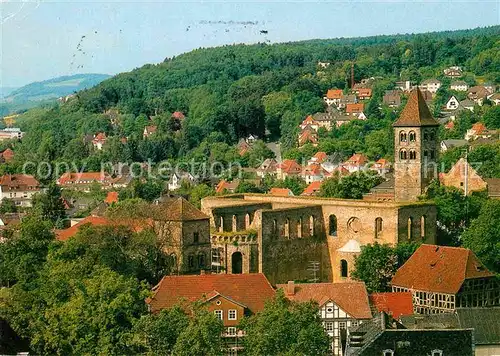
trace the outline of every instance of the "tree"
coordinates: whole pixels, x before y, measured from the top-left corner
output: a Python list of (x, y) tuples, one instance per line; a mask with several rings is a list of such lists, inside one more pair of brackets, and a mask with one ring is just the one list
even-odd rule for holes
[(295, 195), (299, 195), (303, 192), (307, 185), (304, 180), (297, 176), (288, 176), (283, 180), (277, 180), (273, 183), (273, 187), (290, 189), (293, 193)]
[(151, 313), (143, 316), (134, 326), (134, 336), (136, 345), (147, 355), (171, 355), (179, 337), (183, 330), (185, 330), (189, 324), (189, 316), (179, 307), (174, 307), (170, 309), (164, 309), (156, 314)]
[(472, 250), (486, 266), (496, 273), (500, 273), (500, 261), (498, 257), (500, 254), (500, 201), (496, 200), (488, 200), (482, 207), (479, 215), (477, 219), (473, 220), (469, 228), (465, 230), (462, 236), (463, 246)]
[(248, 181), (242, 180), (244, 181), (241, 181), (235, 191), (235, 193), (263, 193), (262, 189), (258, 187), (253, 183)]
[(33, 199), (33, 208), (43, 219), (47, 219), (56, 225), (60, 226), (62, 221), (66, 217), (65, 208), (61, 194), (61, 188), (53, 182), (50, 183), (46, 192), (37, 194)]
[(500, 106), (496, 105), (487, 110), (483, 117), (483, 120), (485, 124), (488, 129), (500, 129)]
[(324, 330), (318, 310), (318, 304), (313, 302), (295, 303), (285, 298), (284, 293), (280, 290), (272, 301), (266, 303), (264, 310), (243, 321), (242, 327), (246, 334), (244, 341), (246, 355), (327, 355), (330, 341)]
[(40, 220), (38, 217), (26, 216), (21, 223), (20, 233), (8, 238), (2, 243), (0, 243), (0, 285), (11, 285), (15, 283), (30, 284), (37, 275), (41, 269), (46, 259), (49, 249), (50, 244), (54, 241), (54, 236), (50, 224), (46, 221)]
[(172, 355), (179, 356), (188, 356), (205, 355), (209, 356), (222, 355), (223, 344), (222, 341), (222, 334), (224, 329), (223, 324), (215, 315), (207, 310), (200, 307), (195, 307), (194, 316), (190, 321), (188, 326), (180, 333), (175, 344)]
[(11, 213), (15, 213), (17, 212), (17, 208), (14, 201), (10, 199), (6, 198), (3, 198), (0, 204), (0, 214)]
[(375, 172), (370, 171), (368, 172), (358, 172), (345, 177), (341, 177), (337, 174), (336, 176), (326, 179), (321, 185), (319, 195), (325, 197), (331, 197), (347, 199), (361, 199), (364, 194), (368, 193), (370, 189), (383, 182), (383, 178)]
[(202, 199), (209, 196), (214, 196), (215, 194), (215, 190), (207, 185), (205, 184), (199, 184), (194, 186), (191, 190), (189, 196), (189, 202), (199, 208), (201, 207), (201, 199)]
[(353, 271), (350, 275), (354, 278), (363, 281), (366, 285), (367, 290), (371, 293), (376, 292), (384, 292), (390, 290), (390, 282), (394, 274), (401, 265), (411, 256), (419, 245), (414, 243), (408, 244), (399, 244), (394, 248), (387, 244), (380, 244), (376, 243), (363, 246), (360, 255), (356, 257)]

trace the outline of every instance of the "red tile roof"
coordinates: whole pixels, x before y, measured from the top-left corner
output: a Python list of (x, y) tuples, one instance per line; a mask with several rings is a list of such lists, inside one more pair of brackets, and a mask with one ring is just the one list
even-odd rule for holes
[(181, 120), (185, 118), (185, 116), (182, 112), (178, 111), (177, 111), (172, 114), (172, 118), (173, 118)]
[(146, 126), (144, 130), (144, 135), (147, 136), (154, 134), (157, 130), (157, 126), (155, 125), (148, 125), (150, 126)]
[(81, 172), (77, 173), (69, 172), (65, 172), (57, 181), (57, 183), (62, 185), (67, 184), (87, 184), (90, 182), (98, 182), (103, 184), (110, 183), (111, 177), (108, 173), (104, 172)]
[(285, 291), (286, 297), (293, 301), (304, 302), (312, 300), (317, 302), (320, 307), (330, 301), (334, 302), (337, 306), (356, 319), (371, 319), (372, 316), (365, 284), (360, 282), (345, 282), (341, 283), (308, 283), (302, 284), (294, 283), (293, 293), (291, 293), (290, 284), (280, 284), (276, 287), (281, 288)]
[(398, 269), (392, 280), (391, 284), (395, 286), (418, 290), (452, 294), (456, 294), (466, 279), (480, 278), (494, 276), (494, 274), (488, 271), (470, 249), (422, 244), (404, 265)]
[(311, 115), (310, 115), (306, 117), (307, 118), (303, 120), (302, 125), (310, 125), (317, 124), (317, 123)]
[(273, 187), (275, 188), (271, 188), (269, 192), (270, 195), (279, 196), (292, 196), (294, 195), (292, 191), (290, 189), (286, 188), (279, 188)]
[(207, 299), (215, 293), (222, 295), (244, 305), (253, 313), (263, 310), (265, 302), (273, 298), (276, 293), (269, 282), (263, 274), (217, 274), (195, 275), (173, 276), (165, 276), (158, 285), (153, 288), (154, 295), (147, 301), (151, 308), (152, 312), (157, 312), (163, 309), (172, 307), (182, 301), (193, 302)]
[(94, 137), (93, 141), (96, 142), (100, 141), (101, 142), (106, 141), (107, 138), (105, 133), (103, 132), (99, 132), (101, 133), (96, 134)]
[(106, 197), (104, 201), (105, 203), (110, 204), (118, 202), (118, 192), (111, 191), (113, 192), (108, 192)]
[(433, 117), (426, 103), (422, 93), (417, 87), (416, 89), (412, 90), (409, 96), (407, 103), (401, 113), (399, 119), (392, 125), (396, 127), (415, 126), (439, 126), (439, 124)]
[(364, 103), (349, 103), (347, 104), (346, 105), (346, 113), (359, 113), (363, 112), (364, 108)]
[(202, 212), (184, 198), (181, 197), (174, 200), (174, 199), (164, 203), (160, 207), (161, 211), (161, 215), (165, 220), (170, 221), (188, 221), (203, 220), (207, 220), (210, 218)]
[(307, 130), (303, 130), (299, 136), (299, 145), (301, 146), (307, 143), (311, 143), (314, 144), (318, 143), (318, 137), (316, 132), (315, 131)]
[(314, 195), (320, 190), (321, 184), (323, 182), (319, 181), (314, 181), (316, 182), (313, 182), (306, 187), (301, 195), (309, 196)]
[(446, 129), (453, 129), (455, 125), (454, 122), (455, 121), (449, 121), (445, 126)]
[(288, 159), (284, 159), (278, 166), (278, 168), (282, 170), (285, 173), (293, 174), (297, 174), (301, 172), (302, 171), (302, 167), (294, 160)]
[(392, 293), (374, 293), (369, 296), (370, 303), (376, 308), (378, 312), (384, 312), (390, 315), (397, 320), (401, 316), (413, 315), (413, 309), (412, 294), (409, 292), (394, 292)]
[(110, 219), (105, 217), (99, 216), (88, 216), (76, 224), (69, 228), (62, 230), (56, 230), (56, 239), (60, 241), (65, 241), (77, 234), (81, 227), (89, 225), (96, 226), (126, 226), (131, 228), (134, 232), (139, 232), (145, 229), (146, 227), (151, 226), (152, 222), (149, 220), (142, 221), (134, 220), (134, 221)]
[(321, 163), (325, 161), (328, 157), (328, 156), (325, 152), (319, 151), (321, 152), (317, 152), (313, 157), (314, 158), (316, 158), (317, 162)]
[(0, 177), (0, 186), (5, 190), (20, 190), (39, 189), (39, 183), (32, 175), (18, 174), (7, 174)]
[(368, 158), (364, 155), (360, 153), (353, 154), (348, 160), (344, 162), (344, 165), (349, 166), (361, 166), (367, 163), (368, 162)]
[(217, 185), (215, 191), (216, 189), (216, 193), (222, 193), (226, 190), (231, 192), (235, 190), (238, 186), (239, 184), (239, 180), (236, 180), (229, 182), (225, 180), (221, 180)]
[(14, 157), (14, 152), (9, 148), (6, 149), (0, 153), (1, 157), (7, 162), (11, 161)]
[(340, 99), (342, 96), (342, 90), (340, 89), (329, 89), (327, 92), (326, 97), (329, 99)]
[(360, 97), (364, 98), (369, 97), (371, 97), (372, 91), (372, 89), (368, 88), (358, 88), (360, 89), (356, 89), (356, 91)]
[(473, 123), (471, 130), (473, 130), (476, 134), (480, 134), (484, 131), (486, 130), (486, 126), (483, 123), (479, 122), (474, 124)]

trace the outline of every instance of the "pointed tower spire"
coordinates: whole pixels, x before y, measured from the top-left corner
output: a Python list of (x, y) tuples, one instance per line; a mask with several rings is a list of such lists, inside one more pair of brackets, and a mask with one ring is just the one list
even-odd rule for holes
[(419, 88), (418, 87), (412, 90), (410, 94), (406, 105), (402, 111), (399, 118), (393, 125), (393, 127), (410, 127), (433, 126), (439, 126), (439, 124), (433, 117)]

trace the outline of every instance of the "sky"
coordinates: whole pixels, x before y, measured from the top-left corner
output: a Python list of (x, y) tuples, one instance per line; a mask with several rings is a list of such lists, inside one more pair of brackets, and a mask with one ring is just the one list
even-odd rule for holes
[(82, 73), (99, 73), (114, 74), (134, 69), (148, 63), (158, 63), (169, 57), (201, 47), (210, 47), (234, 43), (281, 42), (320, 38), (352, 37), (384, 34), (411, 33), (472, 28), (500, 24), (500, 0), (457, 1), (453, 0), (432, 1), (392, 0), (354, 0), (348, 1), (326, 0), (265, 1), (261, 0), (231, 1), (170, 1), (162, 0), (144, 1), (110, 0), (104, 1), (88, 0), (84, 1), (64, 0), (59, 1), (41, 0), (0, 0), (1, 31), (0, 36), (0, 87), (17, 87), (33, 82), (61, 76)]

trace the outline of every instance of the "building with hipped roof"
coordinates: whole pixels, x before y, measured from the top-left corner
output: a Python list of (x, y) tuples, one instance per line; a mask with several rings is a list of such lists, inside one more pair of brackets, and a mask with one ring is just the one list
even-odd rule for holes
[(344, 354), (347, 337), (347, 330), (371, 319), (372, 315), (369, 303), (368, 296), (364, 283), (358, 282), (330, 283), (297, 283), (290, 281), (286, 284), (278, 284), (277, 287), (283, 290), (287, 298), (295, 302), (304, 302), (313, 301), (318, 303), (319, 310), (325, 331), (331, 339), (331, 349), (334, 356), (340, 356)]
[(415, 252), (396, 272), (391, 282), (393, 292), (412, 292), (415, 313), (426, 314), (449, 313), (460, 307), (483, 307), (500, 306), (500, 283), (494, 274), (483, 265), (471, 250), (463, 248), (423, 244)]
[(13, 201), (15, 205), (23, 207), (30, 207), (32, 204), (32, 197), (36, 194), (42, 191), (39, 182), (32, 175), (22, 174), (7, 174), (0, 177), (0, 201), (4, 199), (9, 199)]

